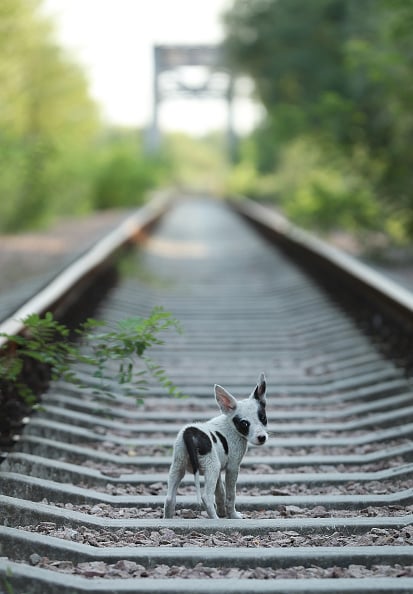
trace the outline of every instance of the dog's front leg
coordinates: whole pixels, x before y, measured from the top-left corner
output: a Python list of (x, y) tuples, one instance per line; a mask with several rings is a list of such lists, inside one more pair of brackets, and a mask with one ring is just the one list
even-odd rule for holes
[(220, 468), (218, 460), (212, 460), (205, 469), (204, 472), (205, 481), (204, 482), (204, 489), (202, 497), (203, 502), (209, 518), (214, 519), (218, 519), (218, 517), (215, 506), (215, 493), (218, 486), (218, 482), (220, 479)]
[(239, 466), (233, 467), (228, 467), (226, 472), (225, 485), (226, 495), (225, 502), (226, 514), (228, 518), (235, 519), (242, 519), (242, 514), (236, 511), (235, 506), (236, 484), (238, 476)]

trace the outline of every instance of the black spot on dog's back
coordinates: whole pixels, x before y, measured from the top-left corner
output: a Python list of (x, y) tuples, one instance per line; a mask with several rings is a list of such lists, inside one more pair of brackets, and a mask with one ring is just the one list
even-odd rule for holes
[(224, 449), (225, 452), (228, 456), (229, 447), (228, 449), (228, 444), (227, 440), (223, 434), (218, 431), (216, 431), (216, 434), (220, 440)]
[(200, 429), (196, 427), (188, 427), (184, 432), (184, 440), (190, 439), (196, 448), (200, 455), (204, 455), (210, 452), (212, 447), (211, 439), (205, 432)]
[(198, 455), (205, 455), (212, 451), (212, 443), (210, 437), (202, 430), (196, 427), (187, 427), (184, 431), (183, 438), (189, 457), (194, 474), (199, 470)]

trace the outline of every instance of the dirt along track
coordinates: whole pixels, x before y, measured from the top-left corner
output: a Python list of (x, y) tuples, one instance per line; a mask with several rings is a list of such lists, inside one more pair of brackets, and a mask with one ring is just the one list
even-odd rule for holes
[[(114, 320), (133, 315), (147, 315), (154, 305), (162, 305), (182, 323), (183, 334), (168, 334), (166, 344), (153, 353), (174, 383), (190, 397), (175, 400), (153, 385), (139, 407), (125, 397), (98, 403), (91, 394), (60, 382), (44, 396), (44, 410), (32, 417), (19, 443), (0, 467), (0, 589), (18, 594), (92, 592), (412, 592), (413, 430), (412, 384), (404, 369), (385, 356), (335, 296), (324, 292), (318, 283), (262, 238), (223, 203), (206, 199), (178, 201), (136, 255), (129, 259), (129, 273), (100, 306), (99, 317)], [(192, 477), (187, 475), (179, 492), (176, 519), (161, 519), (173, 438), (184, 423), (217, 415), (212, 384), (220, 383), (238, 397), (247, 397), (262, 370), (267, 375), (270, 440), (261, 448), (250, 448), (243, 463), (238, 483), (237, 507), (245, 519), (210, 521), (197, 506)]]

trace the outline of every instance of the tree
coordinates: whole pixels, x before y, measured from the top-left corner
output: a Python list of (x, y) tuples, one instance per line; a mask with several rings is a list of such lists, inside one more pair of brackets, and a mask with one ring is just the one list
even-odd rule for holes
[(413, 22), (413, 2), (409, 0), (311, 0), (237, 0), (226, 16), (227, 37), (224, 46), (229, 62), (237, 69), (247, 73), (255, 80), (258, 96), (266, 107), (269, 123), (266, 128), (276, 148), (274, 154), (280, 156), (288, 143), (305, 135), (309, 145), (313, 144), (325, 153), (325, 159), (337, 153), (344, 164), (343, 176), (349, 168), (370, 186), (369, 196), (376, 196), (385, 214), (390, 217), (403, 217), (406, 229), (413, 231), (413, 198), (409, 189), (413, 158), (409, 147), (413, 123), (410, 113), (413, 88), (413, 42), (410, 28)]
[(72, 213), (85, 197), (81, 192), (73, 192), (73, 186), (79, 189), (78, 184), (68, 183), (68, 179), (77, 180), (82, 176), (83, 157), (94, 141), (99, 123), (97, 108), (90, 98), (86, 79), (79, 67), (71, 61), (55, 43), (51, 24), (40, 13), (40, 3), (36, 0), (2, 0), (0, 7), (0, 101), (2, 108), (0, 115), (0, 169), (1, 221), (3, 229), (13, 229), (25, 225), (41, 224), (47, 212), (60, 212), (70, 205)]

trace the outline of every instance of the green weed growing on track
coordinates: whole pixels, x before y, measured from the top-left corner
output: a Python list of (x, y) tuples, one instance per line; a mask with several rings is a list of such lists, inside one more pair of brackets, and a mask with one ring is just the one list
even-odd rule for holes
[(164, 369), (147, 353), (150, 349), (164, 344), (164, 333), (172, 329), (180, 332), (181, 328), (178, 321), (161, 307), (155, 307), (147, 318), (141, 317), (132, 317), (111, 323), (90, 318), (73, 332), (64, 324), (54, 319), (53, 314), (48, 311), (43, 318), (37, 314), (30, 315), (23, 321), (25, 328), (24, 333), (15, 335), (0, 334), (8, 340), (7, 344), (0, 349), (0, 384), (12, 384), (17, 393), (29, 406), (36, 405), (37, 399), (32, 389), (24, 379), (24, 367), (26, 359), (48, 367), (51, 381), (62, 380), (82, 387), (86, 387), (82, 377), (92, 371), (94, 393), (113, 397), (117, 394), (135, 396), (139, 402), (143, 392), (148, 389), (148, 376), (152, 378), (172, 396), (178, 397), (183, 395), (168, 377)]

